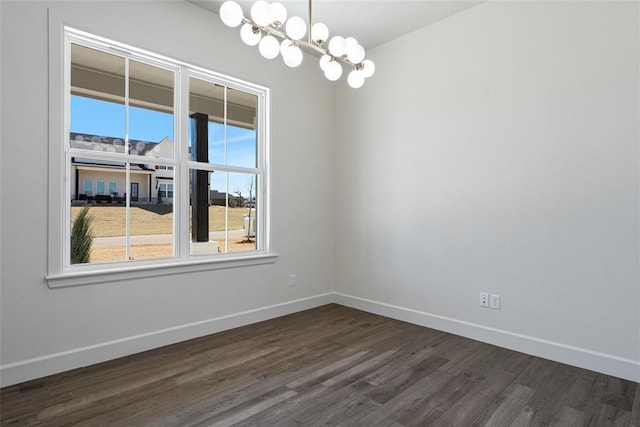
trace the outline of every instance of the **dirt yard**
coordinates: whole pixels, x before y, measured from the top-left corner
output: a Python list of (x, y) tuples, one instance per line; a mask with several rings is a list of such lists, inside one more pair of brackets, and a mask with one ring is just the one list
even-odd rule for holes
[[(174, 216), (170, 205), (150, 205), (132, 207), (130, 211), (131, 236), (143, 235), (166, 234), (172, 233)], [(90, 208), (90, 213), (93, 218), (92, 229), (94, 237), (103, 237), (124, 236), (126, 226), (126, 211), (124, 206), (111, 206), (97, 205)], [(210, 206), (209, 211), (209, 231), (223, 231), (225, 227), (225, 208), (221, 206)], [(229, 230), (243, 229), (243, 216), (249, 212), (247, 208), (228, 208)], [(72, 206), (72, 222), (84, 206)]]
[[(133, 206), (130, 211), (130, 224), (131, 236), (139, 236), (173, 234), (173, 214), (171, 205)], [(122, 206), (104, 206), (99, 205), (90, 207), (90, 214), (93, 218), (92, 231), (95, 238), (124, 236), (126, 228), (126, 209)], [(225, 213), (225, 208), (220, 206), (210, 206), (209, 211), (209, 231), (225, 231), (225, 215), (228, 216), (229, 230), (238, 230), (243, 228), (243, 216), (249, 212), (247, 208), (229, 208)], [(172, 257), (173, 247), (171, 243), (151, 243), (149, 244), (133, 244), (130, 249), (130, 258), (136, 260)], [(125, 257), (125, 249), (123, 245), (111, 246), (96, 246), (91, 251), (90, 263), (123, 261)], [(243, 237), (230, 237), (228, 244), (228, 252), (250, 251), (255, 250), (255, 242), (247, 243)], [(72, 222), (84, 206), (72, 206)], [(221, 253), (225, 251), (225, 238), (217, 239)]]

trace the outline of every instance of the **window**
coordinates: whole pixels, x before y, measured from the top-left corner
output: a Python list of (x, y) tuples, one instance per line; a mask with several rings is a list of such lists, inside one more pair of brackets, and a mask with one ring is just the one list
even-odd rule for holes
[[(50, 264), (49, 284), (68, 275), (90, 276), (93, 272), (128, 271), (137, 265), (144, 269), (189, 265), (225, 266), (225, 262), (273, 257), (268, 238), (268, 164), (267, 89), (233, 79), (65, 27), (63, 102), (66, 107), (62, 118), (61, 137), (56, 147), (64, 164), (60, 171), (54, 191), (65, 194), (68, 202), (60, 204), (61, 232), (51, 240), (59, 239), (63, 250), (56, 263)], [(73, 262), (70, 253), (79, 237), (76, 220), (84, 210), (88, 210), (93, 238), (88, 261)]]
[(84, 187), (83, 187), (85, 195), (90, 196), (94, 195), (93, 194), (93, 182), (90, 180), (85, 180), (84, 183)]
[(159, 197), (166, 199), (167, 198), (173, 198), (173, 184), (161, 183), (159, 185)]

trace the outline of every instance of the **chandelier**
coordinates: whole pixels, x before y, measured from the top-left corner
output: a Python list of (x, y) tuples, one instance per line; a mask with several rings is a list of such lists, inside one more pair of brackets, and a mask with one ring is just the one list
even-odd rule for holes
[(298, 67), (303, 62), (303, 52), (301, 48), (320, 54), (319, 65), (328, 80), (333, 81), (339, 80), (343, 73), (342, 63), (350, 70), (347, 80), (351, 88), (360, 88), (364, 83), (366, 78), (371, 77), (375, 71), (375, 65), (371, 60), (365, 59), (365, 50), (354, 37), (333, 36), (329, 41), (329, 28), (323, 23), (312, 24), (312, 5), (310, 0), (308, 4), (308, 25), (310, 29), (306, 40), (302, 40), (307, 34), (307, 24), (302, 18), (295, 16), (287, 19), (287, 11), (283, 4), (277, 2), (269, 3), (263, 0), (258, 0), (252, 5), (249, 18), (245, 17), (240, 5), (232, 0), (222, 3), (219, 13), (224, 24), (230, 27), (236, 27), (243, 24), (240, 30), (241, 39), (248, 45), (253, 46), (257, 45), (261, 55), (269, 60), (281, 55), (285, 64), (290, 67)]

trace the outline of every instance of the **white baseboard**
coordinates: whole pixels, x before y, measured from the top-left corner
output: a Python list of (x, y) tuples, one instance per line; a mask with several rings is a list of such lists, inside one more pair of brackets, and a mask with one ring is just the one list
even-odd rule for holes
[(631, 360), (533, 337), (428, 313), (339, 293), (333, 293), (333, 302), (339, 304), (372, 313), (450, 333), (535, 356), (629, 380), (640, 383), (640, 361)]
[(450, 318), (335, 292), (324, 294), (201, 321), (94, 345), (0, 366), (0, 387), (7, 386), (77, 368), (94, 364), (231, 329), (332, 303), (339, 304), (368, 312), (462, 336), (528, 354), (633, 381), (640, 382), (640, 362), (524, 335)]
[(210, 319), (98, 344), (0, 366), (0, 387), (7, 386), (81, 367), (87, 366), (187, 340), (282, 316), (328, 304), (333, 302), (333, 293), (327, 293), (315, 296)]

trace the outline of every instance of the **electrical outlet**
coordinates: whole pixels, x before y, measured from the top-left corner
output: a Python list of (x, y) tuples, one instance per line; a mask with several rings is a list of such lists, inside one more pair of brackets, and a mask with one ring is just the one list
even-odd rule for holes
[(490, 296), (489, 302), (490, 308), (498, 310), (500, 309), (500, 295), (492, 294)]
[(290, 274), (289, 281), (289, 286), (295, 286), (296, 284), (296, 275), (294, 274)]
[(481, 292), (480, 295), (480, 306), (483, 307), (489, 307), (489, 294), (487, 293)]

